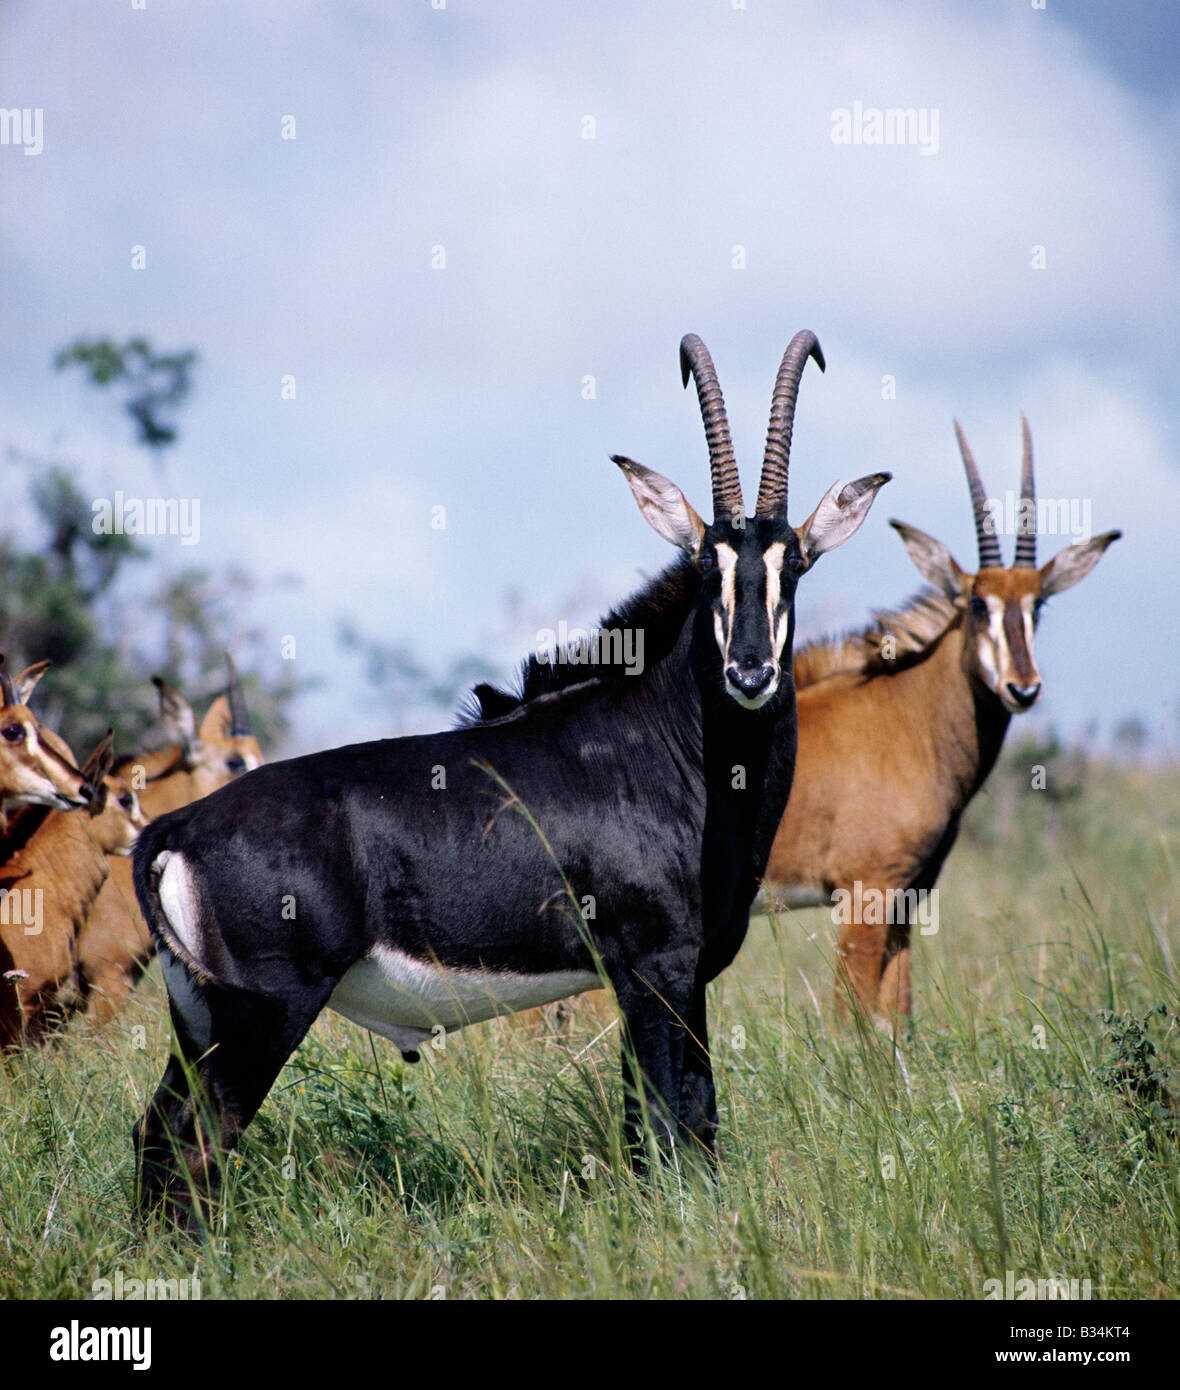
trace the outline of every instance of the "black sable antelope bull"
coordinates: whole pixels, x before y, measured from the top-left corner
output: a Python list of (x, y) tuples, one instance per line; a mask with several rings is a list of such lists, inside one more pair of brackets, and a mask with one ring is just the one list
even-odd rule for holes
[[(504, 716), (434, 735), (350, 746), (265, 767), (148, 827), (135, 858), (136, 890), (157, 943), (171, 1002), (177, 1050), (135, 1136), (143, 1200), (204, 1201), (218, 1175), (212, 1155), (233, 1145), (318, 1013), (327, 1006), (391, 1040), (410, 1057), (438, 1027), (449, 1029), (601, 986), (598, 962), (614, 989), (625, 1020), (626, 1135), (638, 1162), (644, 1109), (660, 1142), (712, 1147), (717, 1115), (706, 1030), (705, 986), (735, 958), (788, 795), (795, 756), (795, 699), (791, 663), (796, 581), (817, 558), (857, 531), (887, 473), (832, 487), (803, 526), (786, 520), (787, 471), (796, 392), (806, 358), (824, 359), (812, 333), (794, 337), (778, 371), (756, 514), (747, 520), (721, 392), (704, 343), (690, 335), (680, 345), (684, 381), (694, 375), (709, 444), (715, 520), (707, 526), (673, 483), (630, 459), (616, 458), (648, 523), (683, 552), (674, 564), (607, 619), (606, 630), (643, 629), (644, 667), (525, 664), (525, 699)], [(203, 1135), (192, 1080), (203, 1092), (213, 1133)]]

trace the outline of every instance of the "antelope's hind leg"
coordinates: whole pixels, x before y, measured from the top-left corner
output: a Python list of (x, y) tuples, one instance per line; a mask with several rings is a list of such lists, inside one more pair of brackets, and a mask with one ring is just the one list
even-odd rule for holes
[(188, 1227), (208, 1221), (212, 1199), (219, 1184), (222, 1160), (253, 1118), (281, 1070), (332, 993), (332, 981), (287, 996), (265, 995), (210, 983), (198, 985), (184, 966), (161, 944), (160, 953), (169, 990), (176, 1048), (156, 1093), (134, 1132), (139, 1205), (144, 1211), (159, 1207)]

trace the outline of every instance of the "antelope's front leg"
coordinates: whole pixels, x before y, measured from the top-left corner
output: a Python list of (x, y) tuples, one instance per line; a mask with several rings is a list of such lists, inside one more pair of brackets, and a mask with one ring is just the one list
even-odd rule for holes
[(712, 1159), (715, 1154), (715, 1138), (719, 1123), (707, 1031), (705, 982), (699, 978), (694, 988), (685, 1022), (687, 1026), (679, 1114), (681, 1129), (695, 1141), (698, 1152)]
[(878, 1008), (892, 1024), (908, 1019), (912, 1011), (910, 922), (890, 925), (884, 953), (884, 964), (879, 987)]
[[(849, 990), (853, 1001), (870, 1019), (878, 1013), (878, 1001), (886, 941), (886, 924), (862, 921), (864, 911), (857, 906), (850, 891), (852, 919), (840, 921), (837, 951), (836, 1011), (839, 1018), (846, 1018)], [(875, 901), (876, 895), (870, 888), (864, 888), (865, 901)]]
[(671, 1156), (686, 1137), (680, 1123), (687, 1037), (684, 1021), (689, 1011), (691, 986), (666, 977), (658, 983), (642, 970), (628, 973), (628, 979), (614, 982), (623, 1016), (624, 1143), (636, 1172), (646, 1168), (645, 1124), (649, 1126), (659, 1148)]

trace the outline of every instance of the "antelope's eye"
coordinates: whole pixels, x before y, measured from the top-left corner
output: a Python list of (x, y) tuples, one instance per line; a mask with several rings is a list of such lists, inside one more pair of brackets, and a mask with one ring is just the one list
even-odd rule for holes
[(15, 743), (24, 741), (25, 737), (25, 731), (23, 725), (19, 724), (14, 724), (5, 727), (3, 730), (3, 736), (6, 741), (10, 743)]
[(1034, 622), (1040, 619), (1048, 601), (1043, 598), (1038, 598), (1034, 602), (1033, 611)]
[(792, 555), (787, 558), (786, 564), (789, 570), (794, 574), (802, 574), (807, 568), (807, 561), (800, 555)]
[(702, 573), (707, 573), (715, 568), (716, 562), (715, 556), (707, 552), (703, 552), (698, 559), (698, 567)]
[(978, 596), (973, 594), (970, 600), (970, 609), (972, 616), (978, 619), (985, 619), (988, 614), (988, 608), (986, 602)]
[(118, 799), (118, 804), (125, 810), (130, 812), (134, 806), (134, 800), (130, 793), (121, 795)]
[(235, 774), (238, 774), (247, 770), (247, 765), (244, 759), (239, 755), (235, 754), (226, 760), (226, 765), (227, 769)]

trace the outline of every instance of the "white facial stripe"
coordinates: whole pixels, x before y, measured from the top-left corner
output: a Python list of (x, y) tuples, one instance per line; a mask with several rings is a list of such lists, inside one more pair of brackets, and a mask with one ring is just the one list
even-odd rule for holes
[(985, 640), (980, 642), (978, 652), (980, 665), (990, 688), (998, 693), (1000, 687), (998, 663), (998, 655), (1003, 649), (1003, 601), (995, 596), (988, 596), (985, 600), (988, 610), (988, 622)]
[(777, 541), (769, 547), (764, 556), (764, 562), (767, 574), (766, 603), (768, 618), (768, 633), (771, 638), (776, 661), (781, 657), (787, 630), (787, 614), (784, 613), (781, 620), (776, 620), (777, 611), (781, 598), (781, 569), (785, 552), (785, 544)]
[(1034, 651), (1034, 617), (1035, 595), (1026, 595), (1020, 600), (1025, 635), (1026, 645), (1030, 660), (1035, 664)]
[(724, 616), (724, 642), (718, 632), (718, 643), (722, 650), (724, 662), (728, 664), (730, 639), (732, 634), (735, 605), (737, 552), (734, 548), (724, 543), (717, 543), (716, 548), (717, 561), (721, 574), (721, 585), (722, 605)]

